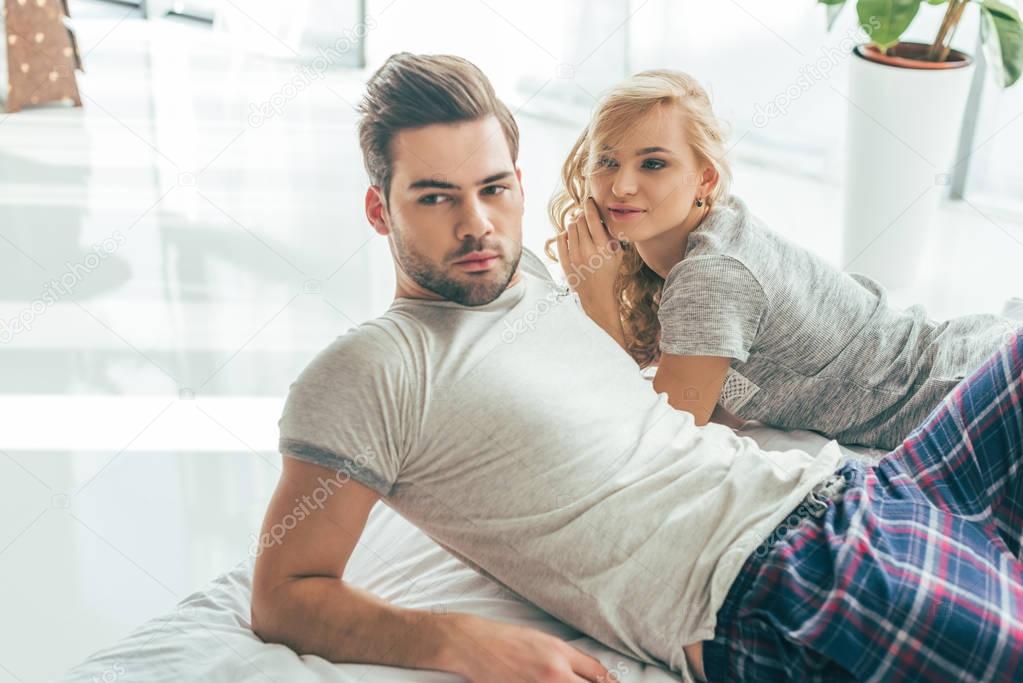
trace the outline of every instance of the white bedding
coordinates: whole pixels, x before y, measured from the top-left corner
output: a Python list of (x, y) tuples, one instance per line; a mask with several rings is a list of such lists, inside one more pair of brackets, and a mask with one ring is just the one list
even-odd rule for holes
[[(409, 681), (458, 682), (463, 678), (445, 673), (387, 667), (331, 663), (317, 656), (300, 656), (284, 646), (263, 644), (249, 628), (249, 605), (252, 558), (247, 558), (233, 569), (213, 580), (206, 588), (185, 598), (172, 612), (145, 623), (125, 639), (96, 653), (64, 675), (65, 683), (122, 680), (158, 682), (198, 681), (303, 683), (317, 681), (352, 683), (359, 681), (405, 683)], [(597, 657), (625, 683), (670, 683), (680, 678), (658, 667), (645, 665), (609, 649), (565, 625), (466, 567), (386, 506), (378, 505), (372, 512), (363, 538), (350, 560), (344, 579), (404, 607), (474, 613), (488, 618), (531, 626), (562, 638), (578, 648)], [(815, 452), (825, 440), (810, 432), (784, 432), (754, 425), (740, 431), (771, 451), (798, 448)]]

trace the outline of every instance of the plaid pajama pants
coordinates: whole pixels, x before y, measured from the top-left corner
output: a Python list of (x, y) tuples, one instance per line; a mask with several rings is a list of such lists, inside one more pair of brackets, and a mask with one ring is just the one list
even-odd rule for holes
[(712, 683), (779, 681), (802, 683), (813, 681), (1023, 681), (1023, 335), (1020, 330), (974, 374), (962, 382), (900, 446), (873, 465), (852, 460), (839, 469), (847, 485), (822, 516), (808, 518), (766, 550), (760, 547), (745, 563), (719, 611), (714, 640), (704, 643), (705, 672)]

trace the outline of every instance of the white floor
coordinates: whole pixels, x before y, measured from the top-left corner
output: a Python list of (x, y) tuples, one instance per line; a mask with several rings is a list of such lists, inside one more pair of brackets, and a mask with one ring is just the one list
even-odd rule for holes
[[(314, 354), (336, 335), (386, 308), (394, 286), (386, 244), (366, 226), (361, 209), (365, 180), (355, 138), (353, 107), (366, 74), (336, 71), (289, 99), (281, 114), (253, 126), (250, 107), (279, 91), (296, 73), (294, 64), (225, 51), (201, 23), (139, 21), (127, 7), (80, 4), (76, 24), (89, 73), (80, 77), (85, 105), (81, 110), (46, 107), (0, 118), (0, 320), (25, 319), (32, 328), (0, 343), (0, 683), (44, 681), (163, 610), (246, 556), (279, 469), (275, 426), (289, 383)], [(897, 303), (924, 303), (937, 318), (975, 311), (998, 311), (1006, 297), (1023, 295), (1023, 226), (978, 206), (947, 204), (925, 250), (928, 265), (914, 288), (894, 293)], [(741, 143), (736, 149), (736, 190), (771, 225), (838, 264), (840, 188), (743, 162)], [(548, 232), (544, 206), (576, 127), (521, 117), (527, 197), (526, 245), (538, 250)], [(64, 278), (72, 290), (42, 304), (50, 280)], [(105, 240), (111, 254), (89, 267), (85, 255)]]

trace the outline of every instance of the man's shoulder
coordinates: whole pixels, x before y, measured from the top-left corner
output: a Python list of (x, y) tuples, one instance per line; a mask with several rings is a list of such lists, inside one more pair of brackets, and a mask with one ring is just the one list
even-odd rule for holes
[(371, 377), (380, 373), (401, 368), (408, 354), (408, 345), (405, 341), (398, 325), (391, 317), (385, 314), (350, 329), (333, 340), (314, 357), (303, 372), (303, 376), (335, 377), (344, 376), (348, 377), (361, 376)]
[(521, 251), (521, 256), (519, 266), (523, 271), (541, 279), (547, 282), (554, 282), (552, 275), (543, 260), (537, 256), (534, 252), (524, 246)]
[[(426, 343), (425, 339), (433, 328), (429, 323), (429, 318), (421, 319), (419, 310), (405, 306), (396, 306), (379, 316), (353, 327), (332, 341), (318, 353), (310, 365), (335, 369), (355, 365), (378, 369), (406, 362), (414, 356), (416, 349), (422, 349)], [(533, 251), (523, 247), (519, 267), (526, 273), (549, 283), (555, 282), (546, 265)]]

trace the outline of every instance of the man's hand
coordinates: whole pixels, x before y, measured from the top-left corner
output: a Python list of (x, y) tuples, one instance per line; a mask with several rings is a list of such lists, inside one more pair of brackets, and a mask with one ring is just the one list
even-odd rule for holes
[(596, 683), (611, 683), (617, 679), (596, 659), (571, 646), (564, 641), (535, 629), (490, 620), (468, 615), (460, 615), (449, 634), (456, 643), (450, 650), (455, 660), (449, 668), (458, 672), (472, 683), (578, 683), (586, 681)]

